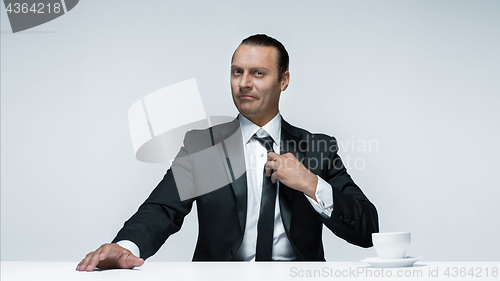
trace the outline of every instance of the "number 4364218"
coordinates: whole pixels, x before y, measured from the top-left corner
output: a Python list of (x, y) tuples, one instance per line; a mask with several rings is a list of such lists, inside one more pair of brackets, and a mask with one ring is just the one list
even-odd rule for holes
[(6, 7), (6, 11), (9, 13), (59, 13), (62, 11), (60, 3), (54, 3), (51, 7), (51, 3), (46, 4), (42, 3), (34, 3), (30, 5), (29, 3), (8, 3), (10, 4)]

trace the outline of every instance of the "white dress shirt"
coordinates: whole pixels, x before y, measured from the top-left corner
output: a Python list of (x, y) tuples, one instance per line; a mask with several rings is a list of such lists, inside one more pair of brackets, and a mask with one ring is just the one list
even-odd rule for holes
[[(247, 179), (247, 206), (245, 230), (242, 243), (240, 247), (233, 258), (234, 260), (255, 261), (257, 234), (257, 227), (260, 210), (264, 167), (267, 161), (267, 149), (258, 141), (252, 137), (259, 131), (259, 137), (263, 137), (267, 135), (271, 136), (274, 142), (273, 147), (275, 152), (280, 152), (281, 130), (281, 115), (278, 113), (275, 117), (261, 128), (240, 114), (238, 117), (242, 133), (244, 150)], [(279, 182), (278, 182), (275, 208), (273, 245), (272, 256), (272, 260), (295, 260), (296, 256), (291, 246), (283, 225), (279, 205)], [(333, 193), (329, 184), (318, 176), (318, 183), (316, 193), (317, 202), (304, 194), (315, 210), (324, 217), (330, 217), (333, 209)], [(116, 243), (129, 250), (136, 256), (140, 256), (140, 252), (136, 244), (128, 240), (123, 240)]]

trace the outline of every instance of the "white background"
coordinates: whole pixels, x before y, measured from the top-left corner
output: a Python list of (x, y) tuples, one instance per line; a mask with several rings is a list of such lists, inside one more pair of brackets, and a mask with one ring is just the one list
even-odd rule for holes
[[(380, 231), (412, 231), (412, 242), (408, 255), (424, 255), (427, 260), (474, 261), (498, 260), (500, 197), (499, 130), (500, 112), (500, 1), (160, 1), (86, 0), (81, 2), (67, 14), (48, 23), (23, 32), (12, 34), (3, 2), (1, 13), (1, 259), (16, 261), (78, 261), (88, 252), (113, 238), (125, 220), (129, 218), (161, 179), (167, 164), (146, 164), (135, 159), (128, 129), (127, 113), (130, 106), (145, 95), (166, 86), (196, 77), (207, 115), (237, 115), (230, 96), (229, 71), (231, 55), (242, 39), (256, 33), (265, 33), (280, 40), (290, 53), (291, 84), (282, 95), (281, 113), (288, 122), (303, 128), (336, 136), (341, 145), (340, 153), (354, 179), (379, 210)], [(182, 231), (171, 237), (151, 261), (191, 260), (197, 236), (196, 211), (186, 217)], [(349, 244), (325, 230), (324, 243), (327, 260), (356, 260), (377, 255), (373, 249), (363, 249)], [(362, 142), (373, 144), (363, 151)]]

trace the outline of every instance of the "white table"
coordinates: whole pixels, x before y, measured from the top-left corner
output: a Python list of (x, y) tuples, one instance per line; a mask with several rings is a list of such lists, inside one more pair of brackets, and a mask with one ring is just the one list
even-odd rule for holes
[[(430, 262), (424, 260), (416, 263), (414, 267), (398, 268), (373, 268), (362, 262), (284, 262), (262, 263), (222, 262), (146, 262), (142, 267), (131, 270), (111, 270), (92, 272), (79, 272), (75, 270), (77, 262), (1, 262), (1, 281), (28, 280), (74, 281), (83, 280), (118, 280), (122, 281), (133, 280), (208, 280), (250, 280), (254, 281), (267, 280), (308, 280), (312, 279), (329, 280), (349, 279), (354, 280), (372, 279), (381, 280), (500, 280), (500, 262)], [(317, 277), (311, 278), (307, 276)]]

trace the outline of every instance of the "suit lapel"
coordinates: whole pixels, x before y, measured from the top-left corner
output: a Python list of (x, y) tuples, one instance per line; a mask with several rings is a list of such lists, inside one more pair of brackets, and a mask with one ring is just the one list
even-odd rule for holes
[[(304, 160), (305, 155), (305, 151), (307, 151), (307, 142), (302, 139), (302, 134), (296, 128), (292, 126), (284, 120), (282, 120), (280, 154), (291, 153), (301, 162)], [(290, 229), (292, 210), (292, 203), (297, 191), (294, 190), (285, 185), (280, 183), (279, 194), (280, 210), (284, 226), (289, 238), (290, 236)]]
[(233, 191), (234, 192), (237, 209), (238, 217), (240, 224), (241, 232), (244, 233), (246, 219), (247, 203), (247, 186), (246, 171), (242, 135), (239, 120), (236, 118), (235, 120), (219, 127), (214, 127), (212, 133), (214, 137), (214, 142), (219, 150), (220, 155), (226, 169), (227, 175)]

